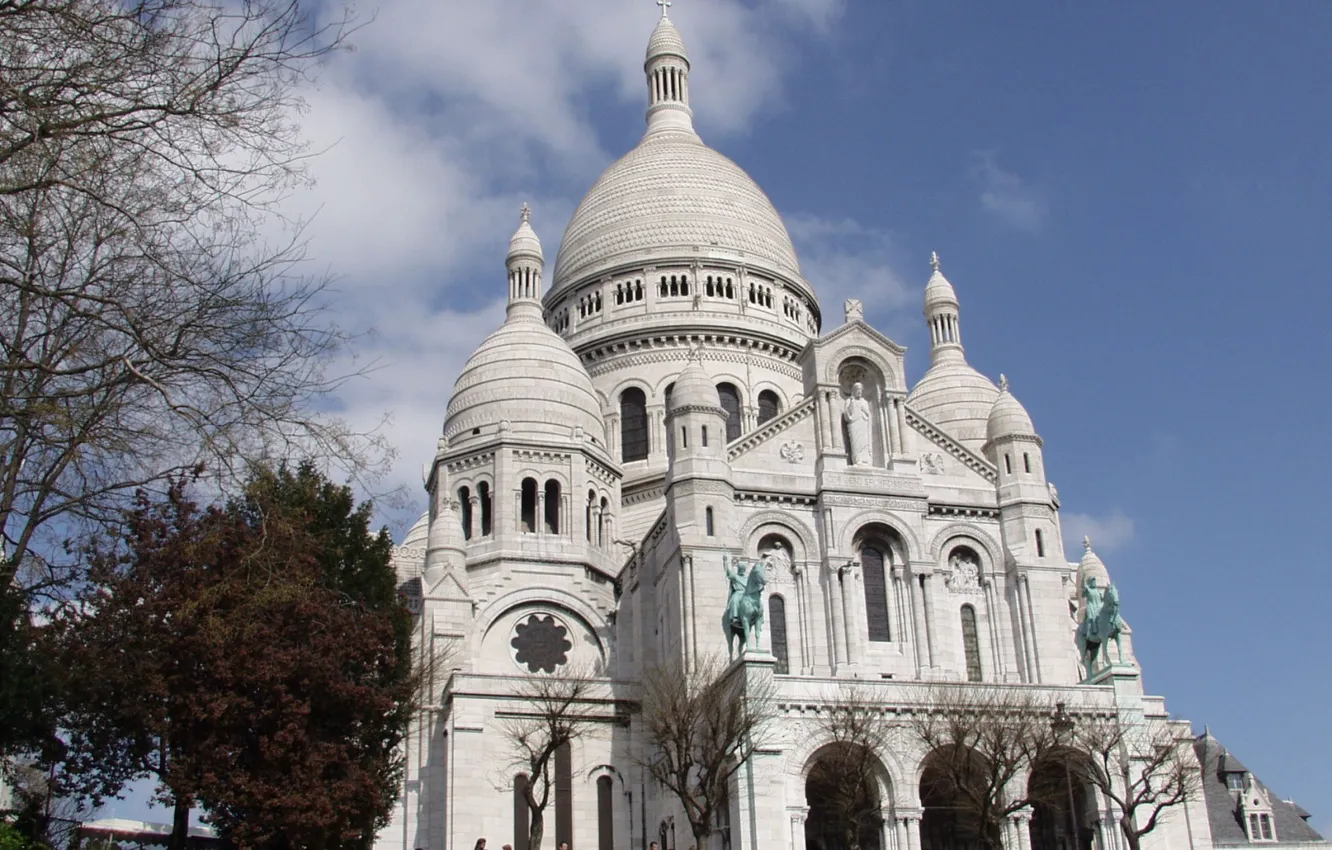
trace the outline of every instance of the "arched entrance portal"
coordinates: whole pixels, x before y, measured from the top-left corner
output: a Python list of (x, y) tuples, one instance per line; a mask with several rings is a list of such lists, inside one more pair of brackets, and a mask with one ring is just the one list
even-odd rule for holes
[(806, 779), (806, 800), (810, 810), (805, 825), (806, 850), (885, 850), (882, 846), (883, 819), (880, 787), (883, 771), (874, 755), (860, 748), (842, 744), (826, 748), (819, 754)]
[(1088, 766), (1078, 754), (1064, 750), (1055, 752), (1035, 766), (1029, 779), (1028, 792), (1033, 802), (1033, 816), (1031, 822), (1031, 850), (1093, 850), (1095, 834), (1088, 817), (1088, 810), (1094, 810), (1094, 787), (1087, 780)]
[(961, 750), (957, 752), (934, 752), (927, 758), (920, 785), (920, 795), (923, 809), (921, 825), (921, 850), (986, 850), (1003, 846), (1000, 835), (984, 836), (981, 818), (973, 800), (983, 796), (984, 764), (974, 752)]

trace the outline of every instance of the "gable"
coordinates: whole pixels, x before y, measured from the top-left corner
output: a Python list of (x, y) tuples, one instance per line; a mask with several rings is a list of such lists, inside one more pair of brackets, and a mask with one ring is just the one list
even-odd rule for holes
[(997, 468), (981, 455), (969, 449), (909, 406), (905, 406), (906, 420), (915, 452), (920, 458), (920, 470), (923, 475), (944, 475), (951, 478), (963, 478), (993, 486), (997, 480)]
[(737, 470), (750, 469), (801, 474), (813, 474), (817, 454), (815, 408), (815, 398), (808, 398), (734, 441), (727, 448), (728, 461)]

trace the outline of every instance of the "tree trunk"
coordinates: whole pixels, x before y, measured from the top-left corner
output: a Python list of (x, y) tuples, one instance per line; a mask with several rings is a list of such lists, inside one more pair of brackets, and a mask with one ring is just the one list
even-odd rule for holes
[(1122, 832), (1129, 850), (1140, 850), (1141, 844), (1141, 836), (1137, 831), (1132, 817), (1126, 814), (1120, 818), (1121, 834)]
[(694, 845), (697, 850), (708, 850), (711, 833), (709, 826), (705, 823), (700, 829), (700, 826), (691, 822), (691, 831), (694, 837)]
[(166, 850), (186, 850), (188, 838), (189, 818), (191, 805), (188, 799), (176, 796), (173, 807), (173, 813), (172, 830)]
[(540, 850), (541, 844), (544, 834), (544, 813), (542, 809), (529, 807), (530, 813), (529, 846), (529, 850)]

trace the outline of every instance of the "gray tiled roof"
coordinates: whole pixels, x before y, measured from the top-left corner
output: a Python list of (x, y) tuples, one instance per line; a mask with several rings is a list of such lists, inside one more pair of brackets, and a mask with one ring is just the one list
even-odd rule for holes
[[(1215, 738), (1205, 734), (1195, 742), (1194, 747), (1203, 768), (1203, 792), (1214, 844), (1218, 846), (1249, 845), (1248, 837), (1237, 816), (1233, 797), (1224, 780), (1222, 768), (1228, 773), (1244, 769), (1238, 760), (1228, 754)], [(1253, 780), (1266, 791), (1272, 805), (1277, 841), (1282, 844), (1301, 843), (1327, 844), (1323, 838), (1307, 824), (1301, 815), (1303, 810), (1279, 798), (1254, 775)]]

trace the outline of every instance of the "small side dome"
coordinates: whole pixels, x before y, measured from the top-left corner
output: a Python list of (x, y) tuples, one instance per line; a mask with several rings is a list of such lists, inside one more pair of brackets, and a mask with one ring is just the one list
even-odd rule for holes
[(428, 533), (429, 523), (429, 513), (425, 512), (420, 517), (407, 533), (400, 545), (402, 548), (421, 547), (425, 546)]
[(987, 418), (999, 393), (992, 382), (960, 358), (934, 363), (907, 396), (907, 404), (946, 433), (973, 451), (979, 451), (986, 439)]
[(720, 398), (712, 378), (703, 367), (697, 352), (690, 353), (689, 362), (676, 379), (671, 393), (670, 412), (687, 407), (703, 407), (721, 410)]
[(1001, 374), (999, 394), (989, 414), (986, 431), (988, 441), (1011, 436), (1024, 436), (1035, 437), (1036, 433), (1031, 418), (1025, 409), (1009, 391), (1007, 379)]
[(951, 306), (957, 308), (959, 304), (956, 293), (952, 285), (941, 271), (940, 262), (936, 251), (931, 258), (932, 273), (925, 290), (924, 302), (925, 310), (927, 314), (934, 308), (942, 306)]
[(663, 15), (660, 19), (651, 36), (647, 47), (645, 61), (650, 63), (653, 59), (663, 56), (675, 56), (688, 61), (684, 42), (678, 30), (667, 16)]
[(507, 257), (509, 262), (522, 257), (536, 259), (544, 264), (544, 256), (540, 242), (535, 232), (530, 225), (530, 207), (524, 203), (521, 209), (521, 221), (510, 242)]
[(1079, 593), (1088, 578), (1095, 578), (1098, 587), (1103, 588), (1110, 586), (1111, 580), (1107, 568), (1099, 557), (1094, 551), (1089, 537), (1084, 537), (1084, 554), (1079, 565), (1077, 578)]

